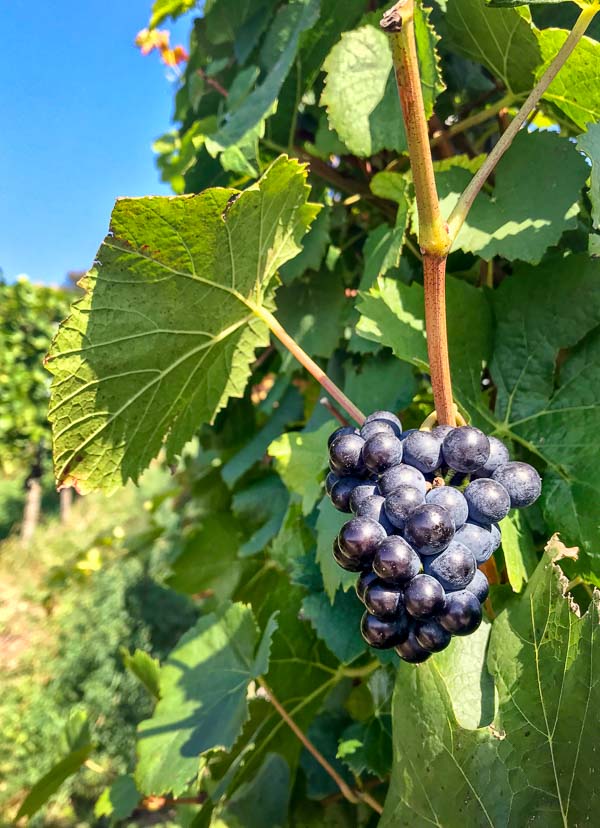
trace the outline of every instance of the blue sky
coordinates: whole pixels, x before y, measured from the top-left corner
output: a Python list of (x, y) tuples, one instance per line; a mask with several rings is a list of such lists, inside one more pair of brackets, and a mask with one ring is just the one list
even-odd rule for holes
[[(2, 117), (0, 128), (0, 267), (8, 281), (25, 272), (33, 281), (60, 285), (68, 271), (88, 269), (107, 228), (112, 205), (118, 195), (168, 194), (168, 186), (159, 181), (151, 148), (152, 140), (170, 128), (175, 91), (156, 53), (143, 58), (133, 44), (136, 32), (147, 24), (152, 0), (47, 0), (32, 4), (30, 0), (5, 0), (2, 4), (2, 48), (0, 52), (0, 98)], [(186, 44), (191, 21), (189, 17), (172, 26), (172, 42)]]

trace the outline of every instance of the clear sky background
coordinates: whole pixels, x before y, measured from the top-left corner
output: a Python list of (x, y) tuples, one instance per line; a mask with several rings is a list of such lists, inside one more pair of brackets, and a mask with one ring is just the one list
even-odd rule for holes
[[(68, 270), (88, 270), (107, 228), (114, 199), (123, 195), (169, 194), (169, 188), (159, 180), (151, 147), (153, 140), (170, 128), (175, 89), (156, 53), (143, 58), (133, 43), (136, 33), (148, 23), (151, 0), (0, 0), (2, 43), (0, 59), (0, 267), (9, 282), (23, 272), (36, 282), (61, 285)], [(190, 16), (172, 25), (172, 43), (187, 43), (191, 22)]]

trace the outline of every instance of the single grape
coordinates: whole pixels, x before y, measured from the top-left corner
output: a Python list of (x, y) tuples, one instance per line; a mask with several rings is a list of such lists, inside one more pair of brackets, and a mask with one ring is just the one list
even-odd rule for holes
[(452, 517), (456, 529), (460, 528), (466, 521), (468, 517), (468, 505), (463, 494), (457, 489), (451, 486), (440, 486), (429, 491), (426, 496), (426, 502), (438, 505), (446, 509)]
[(332, 552), (334, 559), (338, 565), (346, 571), (357, 572), (362, 570), (361, 562), (350, 558), (340, 549), (338, 538), (336, 537), (333, 543)]
[(445, 594), (443, 589), (439, 582), (429, 575), (421, 574), (415, 577), (407, 586), (404, 593), (404, 601), (406, 609), (414, 618), (421, 619), (430, 617), (437, 614), (443, 610), (445, 605)]
[(497, 467), (492, 476), (493, 480), (503, 485), (509, 495), (512, 508), (524, 508), (536, 501), (541, 492), (541, 478), (535, 469), (527, 463), (512, 461)]
[(423, 649), (430, 653), (439, 652), (446, 648), (450, 643), (452, 635), (446, 630), (434, 619), (429, 619), (419, 623), (415, 627), (415, 636), (416, 640)]
[(385, 434), (392, 437), (397, 437), (397, 430), (393, 423), (382, 420), (372, 420), (372, 421), (364, 423), (360, 430), (360, 436), (366, 441), (379, 434)]
[(365, 442), (362, 437), (356, 434), (348, 434), (338, 437), (331, 445), (329, 451), (329, 461), (331, 470), (340, 476), (359, 476), (364, 472), (365, 468), (362, 456), (362, 452)]
[(389, 423), (394, 427), (394, 431), (397, 437), (400, 437), (402, 432), (402, 425), (400, 420), (393, 412), (381, 410), (379, 410), (372, 413), (365, 418), (365, 423), (369, 423), (373, 421), (384, 421)]
[(368, 586), (364, 595), (364, 604), (368, 611), (379, 618), (385, 619), (389, 619), (397, 617), (404, 612), (403, 593), (400, 587), (376, 581)]
[(404, 614), (399, 615), (398, 617), (392, 620), (385, 620), (378, 618), (367, 611), (363, 615), (361, 621), (361, 633), (365, 641), (372, 647), (379, 649), (389, 649), (397, 646), (405, 640), (408, 634), (408, 620)]
[(491, 556), (495, 550), (497, 541), (497, 535), (498, 529), (495, 533), (490, 526), (486, 526), (468, 521), (456, 532), (454, 539), (468, 548), (473, 554), (478, 565), (487, 561)]
[(483, 524), (497, 522), (505, 518), (511, 507), (511, 500), (507, 491), (501, 483), (489, 478), (483, 478), (472, 481), (465, 490), (464, 496), (469, 508), (469, 516), (471, 520)]
[(377, 474), (381, 474), (388, 469), (401, 463), (403, 454), (403, 447), (401, 441), (393, 435), (378, 433), (366, 441), (363, 450), (363, 461), (370, 471)]
[(340, 479), (335, 473), (330, 471), (327, 475), (325, 481), (325, 488), (327, 495), (330, 495), (333, 487), (336, 482)]
[(387, 537), (385, 530), (377, 521), (366, 517), (355, 517), (343, 525), (338, 537), (341, 551), (361, 569), (371, 564), (379, 543)]
[(405, 641), (395, 647), (396, 651), (401, 659), (409, 663), (421, 663), (427, 660), (432, 654), (422, 647), (417, 640), (414, 629), (410, 629)]
[(402, 432), (401, 437), (400, 439), (404, 442), (410, 435), (419, 431), (419, 429), (413, 428), (412, 429), (408, 429)]
[(482, 612), (480, 603), (475, 595), (471, 591), (464, 590), (450, 593), (446, 596), (446, 605), (444, 611), (438, 616), (438, 620), (442, 627), (452, 634), (461, 636), (470, 634), (478, 628), (482, 620)]
[(350, 495), (349, 505), (352, 512), (356, 514), (356, 511), (360, 503), (370, 496), (380, 494), (378, 487), (375, 483), (361, 481), (352, 491)]
[(378, 581), (376, 573), (369, 569), (362, 572), (357, 580), (355, 587), (356, 593), (359, 599), (364, 603), (364, 596), (367, 589), (370, 585)]
[(381, 495), (373, 495), (361, 501), (355, 513), (357, 517), (363, 517), (370, 518), (378, 522), (384, 529), (389, 536), (395, 532), (395, 528), (388, 519), (384, 510), (385, 500)]
[(442, 450), (444, 461), (451, 469), (461, 472), (472, 472), (482, 467), (489, 458), (490, 446), (487, 436), (480, 430), (471, 426), (463, 426), (454, 429), (443, 439)]
[(333, 485), (329, 494), (332, 503), (337, 510), (343, 512), (350, 512), (350, 499), (353, 492), (357, 486), (361, 484), (361, 479), (350, 477), (341, 477)]
[(474, 594), (482, 604), (487, 598), (489, 594), (489, 583), (487, 578), (481, 570), (477, 569), (473, 578), (469, 584), (464, 589)]
[(433, 428), (431, 433), (441, 441), (453, 430), (453, 427), (448, 425), (438, 425)]
[(455, 529), (454, 523), (449, 512), (441, 506), (427, 503), (417, 507), (406, 522), (404, 529), (404, 537), (420, 555), (431, 555), (440, 552), (447, 547), (454, 535)]
[(424, 572), (437, 580), (447, 592), (466, 588), (473, 578), (476, 570), (476, 562), (473, 553), (462, 544), (453, 540), (446, 549), (438, 555), (424, 559)]
[(406, 438), (403, 443), (404, 455), (404, 462), (416, 468), (425, 474), (433, 472), (440, 466), (442, 461), (441, 448), (441, 441), (430, 432), (422, 431), (416, 431)]
[(397, 489), (385, 498), (385, 513), (392, 524), (401, 530), (404, 526), (406, 521), (418, 506), (423, 504), (425, 500), (421, 491), (413, 486), (404, 486)]
[(350, 426), (342, 426), (337, 429), (329, 436), (327, 446), (330, 447), (337, 437), (349, 434), (358, 434), (359, 432), (357, 428)]
[(412, 486), (422, 492), (424, 497), (427, 491), (427, 482), (423, 474), (418, 470), (411, 466), (401, 463), (400, 465), (390, 468), (379, 477), (378, 481), (378, 485), (382, 495), (387, 496), (402, 486)]
[(490, 445), (490, 453), (488, 459), (484, 465), (473, 474), (473, 479), (484, 478), (491, 477), (496, 468), (509, 462), (510, 458), (509, 452), (506, 446), (497, 437), (489, 436), (488, 438)]
[(387, 582), (400, 583), (405, 583), (413, 579), (421, 571), (421, 560), (417, 554), (401, 536), (391, 535), (381, 542), (378, 547), (373, 562), (373, 571), (381, 578)]

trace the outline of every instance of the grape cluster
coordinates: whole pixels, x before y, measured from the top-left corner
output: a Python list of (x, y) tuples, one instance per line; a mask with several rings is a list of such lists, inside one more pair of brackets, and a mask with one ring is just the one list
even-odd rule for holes
[(471, 426), (436, 426), (432, 431), (402, 430), (401, 421), (391, 412), (377, 411), (368, 416), (360, 430), (349, 426), (339, 428), (329, 437), (329, 471), (325, 487), (335, 508), (354, 515), (342, 528), (332, 547), (335, 560), (345, 570), (360, 573), (356, 586), (357, 595), (366, 607), (361, 623), (361, 632), (368, 645), (380, 649), (394, 648), (402, 659), (416, 664), (448, 646), (453, 635), (467, 635), (475, 631), (483, 619), (481, 606), (488, 594), (488, 580), (478, 567), (489, 559), (502, 541), (498, 524), (512, 508), (523, 508), (534, 502), (541, 492), (541, 480), (535, 469), (526, 463), (512, 462), (504, 443)]

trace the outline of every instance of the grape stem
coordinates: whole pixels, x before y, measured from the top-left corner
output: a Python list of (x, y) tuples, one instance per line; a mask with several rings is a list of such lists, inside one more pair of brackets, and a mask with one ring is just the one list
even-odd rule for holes
[(541, 77), (509, 125), (460, 197), (450, 216), (448, 223), (451, 240), (454, 242), (462, 226), (471, 207), (485, 182), (503, 155), (509, 147), (517, 133), (537, 106), (542, 96), (567, 60), (585, 33), (600, 8), (600, 1), (584, 6), (577, 20), (562, 46)]
[(368, 805), (379, 814), (383, 814), (383, 809), (380, 803), (364, 790), (358, 790), (350, 787), (342, 778), (301, 729), (287, 712), (263, 679), (259, 677), (258, 682), (265, 692), (270, 703), (307, 750), (337, 785), (342, 795), (351, 803), (356, 805), (361, 801)]

